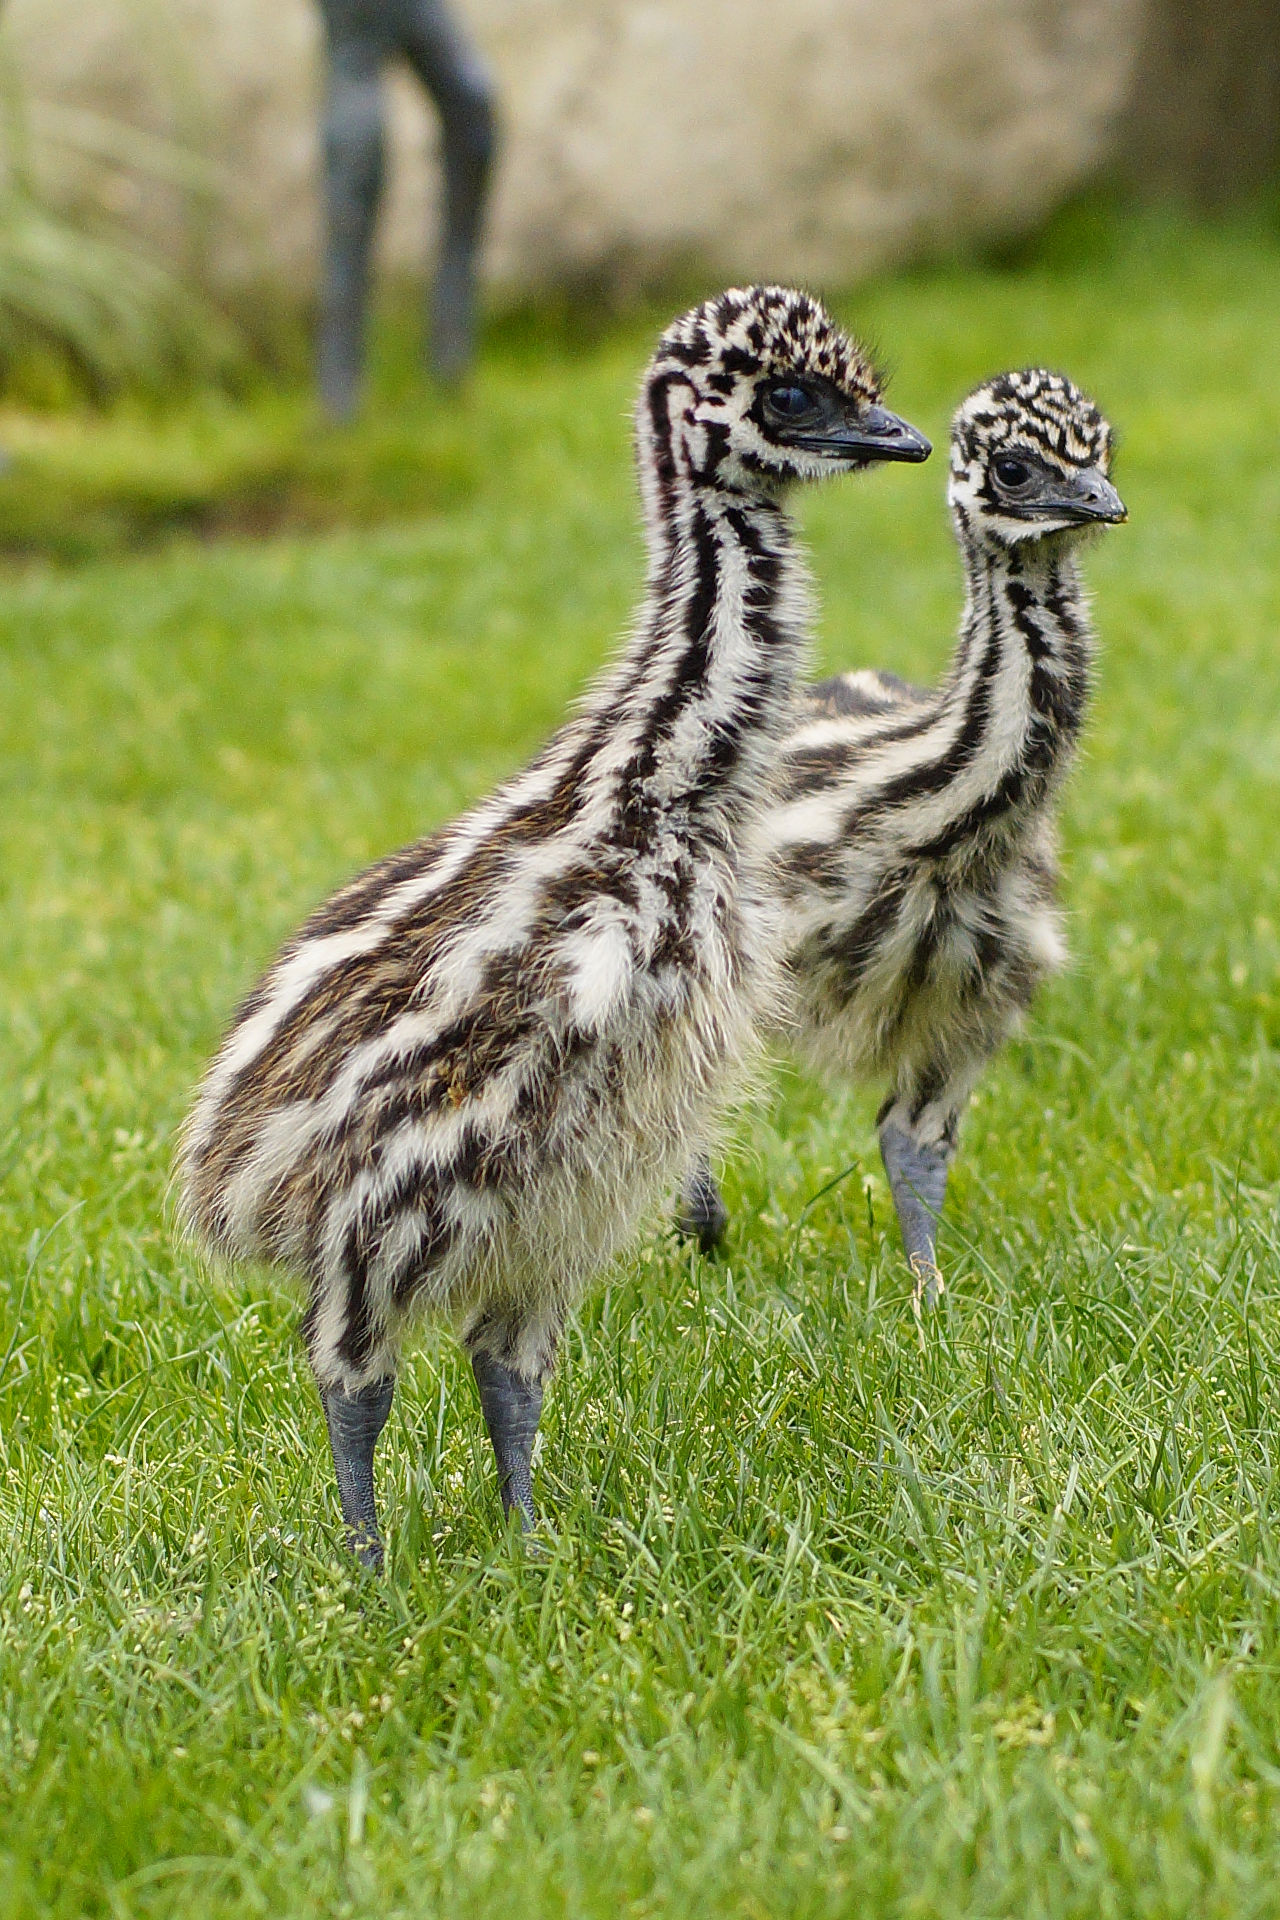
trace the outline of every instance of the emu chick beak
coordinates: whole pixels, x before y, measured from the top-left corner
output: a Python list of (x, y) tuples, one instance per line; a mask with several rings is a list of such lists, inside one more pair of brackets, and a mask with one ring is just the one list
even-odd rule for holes
[(854, 413), (851, 409), (840, 419), (815, 432), (790, 436), (790, 443), (814, 452), (844, 460), (853, 468), (876, 461), (900, 461), (918, 463), (928, 458), (933, 448), (927, 438), (902, 418), (877, 405)]
[(845, 448), (860, 461), (896, 461), (919, 463), (927, 459), (932, 451), (931, 443), (920, 431), (900, 417), (879, 406), (873, 406), (848, 419), (841, 430), (832, 436), (832, 445)]
[(1079, 471), (1057, 491), (1052, 501), (1046, 500), (1041, 503), (1041, 510), (1058, 512), (1084, 523), (1118, 524), (1127, 520), (1127, 509), (1117, 491), (1099, 467), (1090, 467)]

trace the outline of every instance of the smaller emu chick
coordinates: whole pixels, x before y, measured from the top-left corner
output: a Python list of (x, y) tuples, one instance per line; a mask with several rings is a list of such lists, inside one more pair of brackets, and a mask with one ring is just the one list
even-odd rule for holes
[(804, 577), (781, 501), (788, 486), (887, 459), (923, 460), (929, 443), (883, 408), (868, 359), (807, 295), (770, 287), (728, 292), (677, 320), (661, 339), (638, 400), (637, 454), (649, 553), (647, 596), (629, 645), (531, 766), (455, 823), (358, 876), (312, 916), (248, 996), (205, 1079), (181, 1153), (187, 1219), (212, 1249), (292, 1269), (307, 1286), (306, 1343), (323, 1402), (350, 1544), (368, 1565), (381, 1563), (373, 1478), (374, 1449), (391, 1407), (398, 1347), (414, 1309), (429, 1309), (454, 1324), (472, 1360), (506, 1509), (532, 1527), (531, 1456), (546, 1382), (565, 1316), (585, 1285), (689, 1160), (746, 1056), (776, 973), (773, 908), (744, 878), (742, 853), (788, 713), (808, 629)]
[[(1093, 404), (1065, 377), (1034, 369), (1003, 374), (969, 394), (952, 421), (948, 498), (966, 577), (966, 605), (951, 671), (937, 690), (925, 692), (886, 673), (858, 670), (806, 689), (781, 750), (775, 800), (758, 834), (770, 886), (783, 902), (796, 1023), (785, 1035), (818, 1069), (891, 1080), (878, 1120), (883, 1157), (918, 1293), (932, 1306), (941, 1290), (935, 1235), (962, 1110), (984, 1065), (1010, 1034), (1044, 976), (1062, 963), (1064, 948), (1056, 895), (1054, 804), (1081, 726), (1094, 646), (1075, 556), (1085, 531), (1127, 517), (1110, 479), (1112, 430)], [(681, 1227), (712, 1244), (728, 1219), (705, 1159), (687, 1178)]]

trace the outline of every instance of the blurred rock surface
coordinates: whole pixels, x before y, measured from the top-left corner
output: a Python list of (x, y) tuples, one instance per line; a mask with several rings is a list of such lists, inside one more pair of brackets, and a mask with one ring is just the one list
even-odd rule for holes
[[(691, 265), (722, 278), (808, 278), (839, 286), (887, 263), (1028, 228), (1102, 163), (1127, 94), (1143, 25), (1140, 0), (673, 0), (455, 0), (499, 78), (504, 136), (487, 258), (489, 280), (513, 292), (563, 284), (626, 290)], [(318, 249), (316, 104), (320, 29), (310, 0), (8, 0), (5, 39), (34, 109), (39, 161), (63, 202), (101, 202), (223, 286), (261, 277), (309, 288)], [(417, 91), (395, 77), (393, 176), (380, 240), (384, 264), (419, 272), (434, 217), (434, 130)], [(203, 156), (203, 178), (175, 181), (172, 150), (133, 148), (117, 136), (121, 123)]]

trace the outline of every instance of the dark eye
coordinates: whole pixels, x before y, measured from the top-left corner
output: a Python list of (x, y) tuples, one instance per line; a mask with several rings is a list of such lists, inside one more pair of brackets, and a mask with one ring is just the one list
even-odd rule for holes
[(813, 409), (814, 400), (810, 391), (803, 386), (795, 383), (784, 383), (772, 387), (767, 394), (768, 405), (773, 413), (784, 420), (797, 420)]
[(1024, 486), (1032, 477), (1031, 470), (1027, 462), (1017, 458), (1006, 456), (995, 460), (993, 468), (995, 476), (1001, 486), (1007, 489), (1014, 490)]

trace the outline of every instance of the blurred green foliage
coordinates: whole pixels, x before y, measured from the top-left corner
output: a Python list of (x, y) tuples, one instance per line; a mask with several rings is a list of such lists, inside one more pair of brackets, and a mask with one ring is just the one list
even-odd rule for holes
[(357, 430), (327, 428), (316, 420), (307, 396), (231, 401), (214, 394), (174, 412), (119, 408), (94, 422), (71, 416), (9, 418), (7, 428), (8, 467), (0, 473), (0, 551), (27, 556), (45, 554), (69, 561), (146, 544), (176, 533), (249, 536), (411, 518), (460, 502), (474, 483), (475, 454), (452, 420), (421, 404), (407, 413), (380, 412)]
[(70, 212), (57, 207), (44, 188), (41, 145), (87, 147), (96, 160), (126, 160), (135, 178), (195, 193), (215, 190), (214, 170), (176, 144), (93, 113), (45, 108), (35, 120), (0, 40), (0, 393), (56, 406), (87, 398), (99, 402), (121, 393), (171, 393), (201, 382), (226, 381), (246, 370), (246, 341), (189, 274), (176, 271), (101, 209)]

